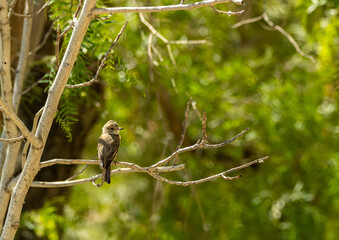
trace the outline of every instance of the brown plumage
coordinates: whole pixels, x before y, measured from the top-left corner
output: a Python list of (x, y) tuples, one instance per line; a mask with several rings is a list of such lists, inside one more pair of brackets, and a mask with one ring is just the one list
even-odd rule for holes
[(108, 184), (110, 183), (110, 179), (111, 165), (114, 160), (119, 149), (120, 143), (121, 138), (119, 134), (119, 130), (121, 130), (124, 128), (119, 127), (117, 123), (113, 120), (109, 120), (103, 127), (102, 129), (102, 133), (98, 141), (98, 147), (97, 145), (98, 154), (98, 158), (100, 162), (100, 167), (103, 171), (104, 179)]

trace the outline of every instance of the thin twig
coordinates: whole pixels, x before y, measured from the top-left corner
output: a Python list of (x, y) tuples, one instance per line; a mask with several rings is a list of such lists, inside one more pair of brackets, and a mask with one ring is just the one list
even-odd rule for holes
[(202, 141), (198, 140), (195, 144), (187, 147), (181, 148), (174, 152), (168, 157), (150, 166), (150, 168), (152, 168), (160, 166), (164, 164), (166, 164), (178, 155), (185, 152), (194, 150), (200, 148), (218, 148), (226, 145), (234, 141), (239, 138), (245, 133), (250, 130), (247, 128), (235, 136), (231, 139), (227, 141), (217, 144), (207, 144)]
[(158, 57), (161, 62), (163, 62), (164, 61), (162, 55), (161, 54), (154, 45), (152, 42), (152, 47), (151, 45), (153, 52), (154, 50), (154, 52)]
[[(86, 164), (81, 170), (69, 178), (65, 180), (68, 181), (69, 181), (73, 179), (79, 175), (86, 170), (89, 165), (90, 164)], [(97, 155), (93, 157), (92, 160), (96, 159), (97, 157)]]
[(86, 170), (89, 165), (87, 163), (81, 170), (69, 178), (64, 181), (69, 181), (73, 179), (79, 175)]
[[(80, 179), (68, 181), (56, 181), (52, 182), (44, 181), (33, 181), (31, 185), (31, 187), (49, 188), (64, 187), (68, 187), (85, 183), (92, 182), (94, 181), (102, 178), (102, 174), (98, 174), (89, 178)], [(114, 175), (120, 173), (130, 173), (135, 172), (133, 173), (142, 172), (147, 173), (152, 171), (149, 169), (138, 166), (139, 168), (135, 167), (138, 165), (134, 165), (134, 167), (132, 168), (121, 168), (115, 169), (111, 171), (111, 175)], [(152, 170), (154, 172), (164, 173), (167, 172), (178, 171), (184, 169), (185, 165), (181, 164), (176, 166), (163, 167), (159, 167), (154, 170), (153, 168)], [(15, 184), (18, 179), (18, 177), (17, 177), (13, 179), (9, 185), (9, 189), (14, 188)], [(84, 162), (88, 162), (90, 160), (84, 160)], [(70, 160), (68, 159), (58, 159), (61, 160)], [(100, 164), (96, 160), (96, 164)], [(116, 163), (119, 164), (119, 162)]]
[(167, 44), (167, 47), (168, 53), (173, 65), (176, 65), (176, 62), (171, 48), (171, 44)]
[(203, 114), (202, 127), (203, 142), (206, 143), (208, 142), (207, 139), (206, 127), (207, 119), (206, 113), (204, 110)]
[(243, 25), (253, 23), (259, 21), (263, 19), (263, 15), (259, 15), (259, 16), (254, 18), (243, 20), (239, 22), (238, 22), (232, 26), (232, 30), (233, 29), (237, 28)]
[(178, 144), (175, 151), (179, 150), (181, 147), (183, 143), (186, 132), (187, 127), (188, 117), (189, 112), (191, 103), (192, 102), (192, 98), (190, 98), (190, 100), (188, 102), (186, 107), (184, 120), (182, 126), (182, 132), (179, 143)]
[(202, 120), (202, 116), (199, 110), (198, 109), (195, 101), (193, 101), (192, 104), (192, 108), (200, 120)]
[(73, 20), (70, 25), (61, 33), (60, 34), (60, 39), (62, 37), (74, 27), (75, 23)]
[(227, 11), (228, 12), (222, 11), (212, 6), (210, 7), (215, 11), (220, 14), (224, 14), (229, 16), (234, 15), (239, 15), (243, 13), (244, 11), (245, 10), (237, 11), (239, 12)]
[[(95, 165), (99, 165), (99, 161), (98, 160), (86, 159), (62, 159), (56, 158), (58, 159), (55, 159), (44, 161), (40, 163), (40, 169), (58, 164), (66, 165), (81, 164)], [(145, 172), (150, 170), (154, 171), (165, 172), (177, 171), (183, 169), (185, 164), (181, 164), (173, 167), (142, 167), (134, 163), (116, 161), (115, 165), (113, 166), (122, 167), (126, 167), (139, 170), (139, 171), (143, 171)]]
[(80, 0), (79, 4), (74, 15), (73, 20), (67, 28), (60, 34), (60, 38), (62, 37), (73, 28), (77, 20), (78, 15), (79, 16), (82, 5), (84, 0)]
[(79, 84), (73, 85), (66, 84), (66, 88), (79, 88), (91, 85), (92, 84), (97, 81), (100, 72), (104, 66), (105, 62), (107, 61), (108, 57), (112, 50), (114, 46), (121, 36), (128, 23), (127, 20), (126, 22), (123, 26), (113, 42), (110, 47), (104, 58), (102, 60), (99, 66), (95, 75), (90, 81)]
[(265, 11), (262, 16), (263, 16), (263, 18), (268, 25), (278, 31), (286, 37), (294, 47), (298, 54), (308, 59), (313, 63), (316, 64), (316, 61), (313, 56), (310, 55), (303, 52), (292, 36), (281, 27), (280, 26), (273, 23), (269, 18), (266, 13)]
[(17, 2), (17, 0), (13, 0), (9, 5), (8, 16), (8, 18), (10, 18), (13, 12), (13, 10)]
[(169, 40), (168, 42), (169, 44), (178, 45), (188, 45), (203, 44), (207, 43), (207, 41), (203, 39), (199, 40)]
[[(221, 173), (197, 180), (191, 181), (173, 181), (165, 178), (153, 172), (148, 172), (150, 175), (158, 180), (165, 182), (169, 184), (177, 185), (182, 186), (187, 186), (191, 185), (198, 184), (216, 179), (221, 177), (223, 178), (228, 174), (232, 172), (238, 171), (242, 169), (246, 168), (254, 164), (261, 163), (265, 162), (263, 161), (269, 158), (270, 157), (266, 156), (265, 157), (257, 159), (245, 164), (239, 166), (228, 170)], [(232, 180), (240, 178), (241, 177), (237, 176), (235, 177), (227, 177), (226, 181), (227, 180)]]
[(13, 109), (7, 106), (2, 99), (1, 97), (0, 99), (0, 107), (2, 108), (1, 110), (5, 113), (6, 117), (10, 118), (14, 123), (20, 130), (25, 137), (34, 145), (37, 147), (41, 147), (42, 145), (42, 141), (37, 138), (29, 131), (25, 125), (18, 117), (13, 111)]
[(220, 176), (225, 180), (235, 180), (241, 178), (241, 175), (239, 175), (232, 177), (228, 177), (223, 174)]
[(42, 41), (35, 49), (30, 52), (29, 51), (29, 55), (30, 55), (36, 52), (42, 48), (46, 43), (53, 29), (53, 25), (51, 25), (48, 31), (45, 35)]
[(244, 5), (244, 2), (241, 0), (203, 0), (205, 1), (196, 2), (188, 4), (181, 4), (162, 6), (158, 6), (136, 7), (124, 7), (102, 8), (96, 8), (92, 11), (92, 15), (110, 14), (111, 15), (117, 13), (139, 13), (160, 12), (170, 11), (189, 10), (216, 5), (219, 4), (232, 2), (238, 5)]
[(234, 141), (239, 138), (245, 133), (249, 131), (249, 128), (244, 129), (242, 132), (241, 132), (235, 136), (231, 139), (227, 141), (217, 144), (204, 144), (203, 147), (206, 148), (219, 148), (228, 144)]
[(60, 25), (58, 25), (57, 30), (56, 42), (55, 46), (55, 50), (56, 62), (57, 68), (58, 70), (60, 65), (59, 52), (61, 35), (60, 34)]
[(25, 138), (23, 135), (15, 138), (12, 138), (8, 139), (0, 138), (0, 141), (11, 143), (12, 143), (24, 140)]
[[(178, 151), (181, 147), (183, 143), (186, 132), (187, 124), (188, 120), (188, 116), (190, 108), (191, 102), (192, 102), (192, 98), (190, 98), (190, 100), (188, 102), (186, 107), (184, 120), (182, 126), (182, 133), (178, 144), (175, 150), (176, 151)], [(177, 156), (173, 162), (173, 166), (174, 165), (176, 164)], [(168, 161), (167, 165), (169, 163)]]
[[(49, 5), (51, 0), (49, 0), (35, 13), (27, 14), (23, 14), (12, 12), (13, 15), (26, 18), (30, 18), (35, 16), (39, 14)], [(11, 12), (11, 9), (10, 10)]]
[(145, 16), (141, 13), (139, 13), (139, 17), (142, 23), (155, 35), (166, 44), (168, 44), (169, 41), (154, 28), (144, 17)]
[(206, 43), (206, 40), (172, 40), (170, 41), (161, 34), (145, 19), (143, 14), (139, 12), (139, 17), (141, 22), (155, 35), (162, 41), (166, 44), (167, 50), (171, 61), (173, 65), (176, 65), (176, 62), (170, 45), (173, 44), (177, 44), (175, 45), (182, 44), (187, 44), (185, 45), (194, 44), (202, 44)]
[(22, 95), (26, 94), (27, 93), (40, 83), (44, 82), (43, 81), (42, 79), (45, 77), (42, 77), (41, 79), (35, 82), (29, 87), (20, 93)]
[[(43, 106), (35, 115), (33, 122), (32, 130), (32, 134), (35, 134), (37, 128), (38, 122), (39, 119), (41, 115), (44, 108)], [(23, 169), (26, 162), (27, 156), (27, 151), (30, 144), (31, 143), (27, 141), (24, 145), (22, 152), (22, 157), (21, 161), (22, 167)]]
[(74, 15), (75, 18), (77, 18), (80, 13), (81, 7), (83, 3), (84, 0), (80, 0), (78, 7)]
[[(194, 198), (195, 201), (198, 207), (198, 208), (200, 215), (201, 220), (203, 229), (204, 231), (204, 235), (202, 239), (211, 239), (205, 236), (207, 233), (208, 235), (208, 225), (207, 223), (205, 214), (204, 209), (202, 206), (198, 193), (195, 186), (194, 185), (190, 185), (190, 189)], [(188, 174), (186, 170), (186, 176), (188, 177)], [(188, 179), (190, 178), (186, 178)]]
[(44, 161), (40, 163), (40, 169), (51, 166), (58, 164), (66, 165), (81, 164), (94, 165), (98, 165), (99, 163), (100, 162), (96, 160), (82, 159), (57, 159), (59, 158), (55, 159)]
[(148, 37), (147, 56), (148, 54), (148, 66), (150, 82), (153, 83), (154, 81), (154, 65), (160, 65), (155, 61), (153, 61), (152, 46), (153, 33), (150, 33)]

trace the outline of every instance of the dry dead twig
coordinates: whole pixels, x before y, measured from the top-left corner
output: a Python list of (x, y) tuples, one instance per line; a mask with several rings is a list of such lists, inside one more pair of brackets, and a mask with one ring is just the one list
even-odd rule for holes
[(95, 75), (90, 81), (79, 84), (73, 85), (66, 84), (66, 88), (79, 88), (87, 86), (89, 86), (95, 82), (99, 81), (98, 80), (98, 77), (100, 73), (100, 72), (104, 66), (104, 65), (108, 58), (113, 48), (121, 36), (124, 30), (127, 26), (128, 22), (126, 20), (126, 22), (123, 26), (113, 42), (110, 47), (108, 51), (102, 60), (99, 66)]

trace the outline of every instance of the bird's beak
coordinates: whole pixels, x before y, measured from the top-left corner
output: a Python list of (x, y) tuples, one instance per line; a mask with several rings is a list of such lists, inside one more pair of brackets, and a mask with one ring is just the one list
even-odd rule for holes
[(123, 130), (125, 128), (119, 127), (119, 130)]

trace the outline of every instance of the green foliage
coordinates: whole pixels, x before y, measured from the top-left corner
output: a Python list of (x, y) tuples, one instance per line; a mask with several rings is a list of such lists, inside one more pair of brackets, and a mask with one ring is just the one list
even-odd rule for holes
[(67, 224), (64, 218), (58, 214), (58, 211), (55, 205), (65, 201), (59, 198), (57, 198), (52, 201), (48, 203), (42, 208), (38, 210), (33, 210), (24, 213), (21, 219), (21, 225), (30, 230), (34, 232), (37, 236), (41, 238), (43, 237), (50, 240), (56, 240), (60, 239), (59, 236), (60, 230), (66, 228)]
[(72, 95), (75, 92), (66, 90), (62, 98), (61, 99), (59, 106), (60, 110), (57, 112), (56, 117), (56, 121), (65, 132), (69, 141), (72, 141), (71, 127), (74, 123), (78, 121), (78, 119), (74, 117), (78, 114), (78, 110), (77, 106), (74, 101), (76, 96)]
[[(181, 155), (179, 160), (185, 162), (187, 171), (164, 174), (166, 178), (183, 180), (202, 178), (225, 170), (265, 155), (271, 156), (264, 164), (242, 171), (243, 178), (230, 182), (219, 180), (187, 188), (156, 183), (151, 177), (140, 174), (118, 175), (112, 177), (112, 184), (96, 189), (89, 184), (74, 187), (72, 195), (65, 208), (64, 216), (71, 221), (62, 238), (71, 239), (93, 238), (108, 239), (241, 239), (325, 239), (333, 240), (339, 237), (337, 217), (339, 213), (339, 161), (338, 92), (339, 60), (338, 33), (339, 26), (337, 1), (295, 1), (291, 2), (271, 1), (266, 7), (268, 16), (292, 35), (303, 51), (316, 57), (316, 64), (298, 54), (288, 39), (277, 31), (273, 31), (262, 21), (231, 29), (232, 25), (241, 20), (259, 16), (264, 8), (261, 3), (254, 3), (249, 1), (244, 15), (228, 17), (217, 14), (208, 8), (184, 12), (145, 14), (145, 18), (168, 40), (207, 39), (208, 45), (171, 45), (176, 65), (171, 62), (165, 44), (154, 36), (154, 45), (159, 54), (153, 50), (153, 59), (159, 63), (150, 71), (147, 48), (149, 30), (139, 22), (136, 14), (109, 16), (109, 20), (94, 20), (86, 35), (69, 83), (76, 84), (90, 79), (88, 71), (89, 59), (101, 59), (106, 53), (111, 43), (126, 20), (129, 24), (100, 77), (108, 83), (100, 122), (89, 138), (84, 158), (96, 154), (96, 143), (102, 125), (109, 119), (113, 119), (126, 129), (122, 133), (122, 141), (117, 160), (133, 162), (145, 166), (153, 163), (174, 151), (180, 137), (174, 132), (181, 123), (187, 101), (192, 96), (196, 109), (190, 112), (185, 146), (201, 138), (201, 124), (198, 111), (206, 110), (208, 119), (207, 131), (210, 142), (220, 142), (231, 138), (245, 128), (250, 127), (251, 131), (241, 139), (222, 149), (198, 151)], [(65, 129), (77, 120), (72, 117), (79, 112), (78, 105), (82, 90), (68, 90), (63, 95), (57, 119)], [(53, 17), (62, 25), (68, 18), (57, 18), (58, 7), (52, 7)], [(92, 167), (83, 177), (99, 173), (99, 168)], [(102, 1), (99, 6), (118, 4)], [(220, 8), (232, 8), (231, 3)]]

